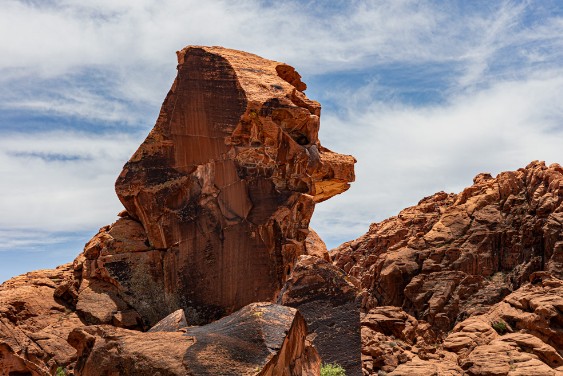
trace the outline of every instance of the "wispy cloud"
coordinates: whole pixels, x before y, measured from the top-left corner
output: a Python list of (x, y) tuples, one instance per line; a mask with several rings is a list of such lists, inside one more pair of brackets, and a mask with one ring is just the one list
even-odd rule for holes
[(447, 104), (422, 107), (378, 102), (367, 103), (365, 98), (359, 101), (360, 107), (350, 103), (347, 112), (341, 116), (324, 117), (320, 137), (325, 144), (337, 150), (353, 154), (359, 160), (356, 166), (357, 180), (348, 192), (317, 206), (313, 225), (332, 247), (356, 237), (365, 232), (369, 223), (395, 215), (403, 208), (414, 204), (422, 198), (441, 190), (457, 193), (472, 183), (472, 178), (479, 172), (497, 173), (523, 167), (533, 160), (544, 160), (549, 164), (563, 161), (563, 106), (559, 100), (563, 95), (563, 69), (538, 73), (521, 80), (497, 82), (485, 89), (452, 97)]
[(3, 232), (3, 243), (10, 243), (10, 239), (18, 239), (24, 230), (61, 232), (90, 230), (112, 221), (121, 207), (113, 189), (114, 182), (124, 163), (142, 140), (141, 135), (117, 134), (95, 135), (84, 133), (55, 131), (51, 132), (28, 134), (17, 133), (4, 135), (0, 140), (0, 173), (3, 177), (0, 181), (0, 210), (3, 214), (0, 218), (0, 228)]

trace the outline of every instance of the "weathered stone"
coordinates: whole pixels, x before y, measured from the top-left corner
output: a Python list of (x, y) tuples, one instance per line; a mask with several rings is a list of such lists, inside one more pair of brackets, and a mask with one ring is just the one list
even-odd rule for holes
[(166, 317), (160, 321), (149, 330), (149, 332), (175, 332), (181, 329), (185, 329), (188, 325), (184, 312), (181, 308)]
[(72, 266), (68, 264), (59, 267), (54, 270), (40, 270), (16, 277), (0, 285), (0, 375), (30, 375), (35, 376), (51, 375), (58, 366), (65, 366), (69, 364), (75, 359), (76, 351), (66, 341), (67, 336), (73, 329), (84, 325), (72, 308), (62, 298), (54, 296), (56, 291), (68, 291), (72, 281)]
[(362, 359), (364, 373), (371, 374), (378, 374), (378, 372), (389, 372), (395, 370), (399, 365), (411, 362), (427, 353), (435, 352), (436, 337), (427, 323), (420, 322), (413, 317), (407, 314), (400, 307), (383, 306), (371, 309), (368, 313), (362, 315), (361, 323)]
[[(389, 375), (507, 375), (511, 376), (520, 375), (561, 375), (563, 371), (563, 363), (561, 338), (563, 338), (563, 310), (563, 282), (545, 272), (538, 272), (530, 275), (531, 283), (524, 285), (482, 314), (473, 316), (457, 324), (441, 345), (436, 339), (428, 341), (420, 338), (414, 338), (413, 331), (420, 332), (415, 319), (405, 313), (399, 307), (378, 307), (371, 310), (362, 321), (363, 364), (364, 374), (375, 375), (381, 370), (392, 371)], [(426, 345), (433, 344), (433, 348)]]
[(402, 307), (416, 318), (428, 321), (437, 332), (447, 333), (455, 324), (472, 315), (486, 312), (488, 308), (525, 283), (534, 271), (547, 270), (557, 277), (563, 278), (563, 168), (556, 163), (548, 167), (542, 162), (534, 162), (517, 171), (504, 172), (493, 178), (488, 174), (479, 174), (474, 180), (474, 184), (459, 194), (448, 194), (441, 192), (421, 200), (418, 205), (404, 210), (397, 216), (372, 225), (365, 235), (354, 241), (345, 243), (332, 253), (335, 264), (359, 280), (363, 298), (362, 306), (365, 311), (381, 305), (390, 305)]
[(278, 303), (297, 308), (306, 319), (312, 344), (316, 347), (324, 363), (336, 363), (345, 368), (347, 376), (362, 375), (361, 364), (360, 313), (356, 287), (348, 281), (344, 272), (322, 258), (306, 255), (300, 257), (282, 291)]
[(305, 244), (306, 254), (320, 258), (325, 260), (331, 263), (331, 258), (329, 254), (325, 243), (320, 237), (313, 229), (309, 228), (309, 233), (305, 240)]
[(117, 371), (121, 376), (166, 375), (210, 375), (307, 376), (319, 375), (320, 369), (320, 359), (313, 348), (308, 345), (306, 338), (307, 333), (305, 321), (295, 309), (268, 303), (254, 303), (225, 318), (204, 326), (187, 328), (186, 333), (161, 331), (144, 333), (107, 326), (91, 326), (75, 330), (69, 335), (69, 340), (79, 353), (75, 375), (79, 376), (110, 375)]
[[(307, 253), (306, 240), (310, 232), (308, 226), (315, 204), (347, 190), (354, 177), (354, 157), (337, 154), (321, 146), (318, 138), (320, 105), (302, 94), (306, 86), (292, 67), (247, 53), (218, 47), (187, 47), (178, 53), (178, 74), (165, 100), (155, 127), (125, 166), (116, 183), (116, 193), (127, 210), (115, 224), (104, 228), (87, 246), (83, 255), (83, 279), (100, 279), (116, 287), (120, 299), (137, 311), (148, 328), (176, 309), (183, 308), (190, 323), (202, 324), (224, 316), (252, 302), (274, 300), (299, 256)], [(316, 246), (310, 252), (323, 252)]]

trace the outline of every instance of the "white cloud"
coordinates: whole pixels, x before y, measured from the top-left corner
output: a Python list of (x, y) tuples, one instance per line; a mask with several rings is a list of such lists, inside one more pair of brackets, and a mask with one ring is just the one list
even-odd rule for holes
[(11, 239), (19, 239), (24, 230), (60, 232), (91, 230), (113, 221), (121, 206), (113, 189), (115, 180), (124, 164), (143, 139), (137, 135), (120, 134), (100, 135), (58, 131), (24, 135), (23, 133), (4, 134), (0, 141), (0, 193), (0, 210), (3, 214), (0, 218), (0, 228), (3, 232), (4, 242), (8, 242), (9, 231), (13, 231)]
[(563, 70), (545, 72), (522, 80), (498, 82), (483, 90), (453, 97), (448, 104), (428, 107), (416, 107), (376, 102), (359, 108), (352, 105), (346, 115), (341, 117), (323, 117), (320, 137), (324, 144), (336, 150), (354, 155), (358, 161), (356, 166), (357, 180), (348, 192), (317, 206), (312, 225), (332, 247), (346, 240), (353, 239), (364, 233), (371, 222), (379, 221), (396, 214), (402, 209), (415, 204), (422, 198), (442, 190), (455, 193), (472, 184), (472, 177), (481, 172), (497, 173), (523, 167), (533, 160), (545, 160), (547, 164), (563, 162), (563, 105), (560, 100), (563, 96)]

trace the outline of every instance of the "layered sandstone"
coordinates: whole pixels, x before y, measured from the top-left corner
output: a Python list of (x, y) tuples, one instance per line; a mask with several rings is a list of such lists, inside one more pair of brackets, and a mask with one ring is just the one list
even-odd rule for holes
[(0, 375), (30, 375), (35, 376), (53, 374), (60, 364), (65, 365), (72, 363), (76, 357), (76, 351), (66, 340), (71, 330), (84, 326), (80, 318), (72, 308), (72, 298), (68, 292), (73, 282), (72, 266), (68, 263), (53, 270), (41, 270), (16, 277), (0, 285)]
[(360, 281), (363, 296), (362, 307), (366, 311), (381, 305), (402, 306), (407, 313), (429, 322), (436, 331), (445, 332), (468, 316), (481, 313), (526, 282), (534, 271), (546, 270), (559, 278), (563, 278), (563, 168), (556, 163), (548, 167), (543, 162), (535, 162), (517, 171), (504, 172), (493, 178), (488, 174), (480, 174), (474, 180), (474, 184), (458, 194), (437, 193), (420, 201), (418, 205), (405, 209), (397, 216), (372, 225), (365, 235), (354, 241), (343, 244), (332, 254), (335, 264)]
[(309, 233), (308, 226), (315, 204), (346, 190), (353, 179), (353, 157), (334, 153), (321, 146), (318, 138), (320, 105), (302, 94), (306, 86), (292, 67), (247, 53), (216, 47), (187, 47), (178, 53), (178, 74), (164, 102), (156, 124), (147, 138), (127, 163), (116, 182), (116, 191), (126, 210), (121, 220), (101, 231), (90, 243), (79, 262), (83, 278), (88, 281), (100, 280), (115, 286), (119, 298), (138, 312), (149, 326), (175, 309), (183, 307), (191, 323), (204, 323), (230, 313), (252, 302), (274, 300), (290, 273), (298, 257), (306, 252), (306, 239)]
[[(397, 216), (372, 225), (368, 233), (356, 240), (344, 244), (331, 254), (336, 265), (358, 280), (362, 298), (362, 357), (365, 375), (388, 371), (393, 375), (437, 374), (442, 375), (523, 375), (535, 370), (541, 374), (556, 375), (560, 370), (555, 360), (537, 359), (539, 352), (563, 355), (563, 345), (553, 338), (559, 338), (563, 315), (560, 306), (563, 296), (557, 287), (562, 277), (563, 247), (563, 170), (557, 163), (547, 167), (543, 162), (533, 162), (525, 168), (500, 174), (494, 179), (488, 174), (479, 174), (474, 180), (474, 184), (459, 194), (438, 193), (420, 201), (418, 205), (404, 210)], [(505, 326), (511, 331), (522, 333), (500, 336), (493, 328)], [(511, 314), (498, 315), (499, 306)]]
[(78, 350), (78, 359), (75, 374), (79, 376), (93, 376), (117, 373), (122, 376), (165, 375), (177, 376), (186, 375), (202, 375), (308, 376), (318, 375), (320, 371), (320, 359), (314, 349), (308, 345), (306, 338), (307, 332), (305, 321), (295, 309), (268, 303), (254, 303), (224, 318), (210, 324), (199, 327), (191, 327), (176, 331), (140, 332), (108, 326), (90, 326), (74, 330), (68, 339)]
[(529, 282), (480, 315), (473, 316), (457, 324), (441, 345), (437, 344), (432, 352), (414, 354), (411, 358), (395, 367), (388, 375), (425, 375), (429, 374), (482, 376), (489, 375), (505, 375), (514, 376), (518, 375), (555, 376), (563, 374), (563, 325), (563, 281), (545, 272), (532, 273)]

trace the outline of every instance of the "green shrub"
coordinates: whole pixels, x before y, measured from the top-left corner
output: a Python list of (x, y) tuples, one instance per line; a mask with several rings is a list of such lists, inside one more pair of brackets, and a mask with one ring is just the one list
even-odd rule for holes
[(55, 376), (66, 376), (66, 372), (65, 368), (59, 366), (56, 370)]
[(494, 329), (498, 334), (502, 335), (507, 332), (508, 328), (506, 323), (502, 321), (496, 321), (492, 323), (493, 330)]
[(344, 368), (339, 365), (335, 363), (331, 363), (333, 364), (323, 364), (321, 367), (321, 376), (346, 376), (346, 374)]

